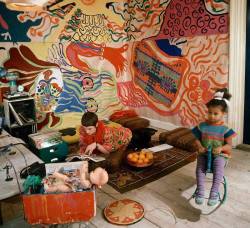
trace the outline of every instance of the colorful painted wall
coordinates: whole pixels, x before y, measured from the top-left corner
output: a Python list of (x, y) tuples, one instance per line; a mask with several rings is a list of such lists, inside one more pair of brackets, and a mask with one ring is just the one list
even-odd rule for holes
[[(61, 128), (79, 124), (82, 113), (88, 110), (97, 112), (101, 118), (107, 117), (117, 110), (125, 108), (135, 108), (138, 113), (151, 118), (180, 125), (191, 126), (203, 119), (205, 115), (205, 103), (212, 97), (213, 89), (227, 86), (228, 80), (228, 48), (229, 44), (228, 29), (228, 17), (229, 1), (223, 0), (126, 0), (113, 2), (106, 0), (51, 0), (45, 10), (37, 12), (19, 12), (6, 10), (4, 3), (0, 3), (0, 65), (11, 71), (18, 71), (20, 75), (18, 82), (35, 97), (39, 127), (54, 128)], [(7, 89), (8, 83), (1, 78), (1, 87), (3, 91)]]

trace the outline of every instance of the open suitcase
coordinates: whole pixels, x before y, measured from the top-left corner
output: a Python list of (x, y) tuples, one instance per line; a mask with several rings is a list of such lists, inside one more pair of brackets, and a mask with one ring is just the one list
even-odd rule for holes
[[(19, 175), (12, 162), (4, 153), (8, 151), (12, 144), (11, 144), (4, 147), (1, 151), (5, 157), (7, 161), (11, 164), (14, 170), (19, 191), (22, 197), (24, 213), (24, 216), (28, 223), (32, 225), (39, 224), (64, 224), (69, 223), (84, 222), (88, 221), (96, 215), (96, 207), (95, 186), (89, 189), (82, 191), (71, 192), (65, 193), (56, 193), (34, 194), (27, 194), (23, 193), (20, 184), (19, 179)], [(76, 163), (64, 163), (70, 166), (76, 166)], [(55, 164), (61, 166), (60, 162)], [(50, 166), (50, 164), (47, 165)]]

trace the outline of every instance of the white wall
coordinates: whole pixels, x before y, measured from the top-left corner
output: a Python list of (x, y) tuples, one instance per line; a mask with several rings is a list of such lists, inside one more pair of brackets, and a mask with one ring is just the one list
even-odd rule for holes
[(234, 145), (243, 143), (243, 138), (244, 116), (244, 101), (245, 79), (245, 59), (246, 37), (246, 18), (247, 0), (230, 0), (230, 38), (229, 61), (229, 90), (232, 95), (232, 100), (230, 101), (229, 116), (228, 122), (230, 127), (234, 129), (238, 135), (234, 141)]

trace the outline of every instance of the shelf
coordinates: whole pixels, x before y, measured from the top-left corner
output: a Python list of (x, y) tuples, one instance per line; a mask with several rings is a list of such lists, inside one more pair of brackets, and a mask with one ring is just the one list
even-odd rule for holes
[(35, 108), (35, 102), (33, 97), (24, 97), (26, 98), (12, 99), (11, 100), (5, 99), (3, 101), (4, 105), (5, 119), (5, 127), (9, 132), (11, 134), (16, 137), (21, 138), (25, 141), (28, 140), (28, 135), (31, 134), (36, 133), (37, 131), (36, 113)]
[(13, 128), (11, 129), (16, 128), (18, 128), (28, 126), (37, 124), (35, 123), (37, 122), (33, 122), (29, 123), (25, 123), (22, 125), (16, 124), (18, 123), (11, 124), (11, 126), (10, 127), (6, 126), (9, 128)]
[(9, 128), (19, 128), (25, 126), (33, 125), (36, 124), (35, 101), (34, 103), (34, 97), (29, 97), (25, 98), (15, 99), (12, 100), (4, 99), (5, 122), (5, 125)]

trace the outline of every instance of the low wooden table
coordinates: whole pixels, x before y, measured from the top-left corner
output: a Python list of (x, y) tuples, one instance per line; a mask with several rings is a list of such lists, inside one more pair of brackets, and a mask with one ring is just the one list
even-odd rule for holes
[(109, 175), (109, 184), (114, 188), (121, 193), (123, 193), (142, 186), (150, 182), (158, 179), (189, 163), (194, 161), (196, 158), (196, 152), (191, 152), (174, 147), (173, 148), (160, 151), (154, 153), (154, 161), (152, 165), (148, 167), (142, 168), (137, 168), (131, 166), (125, 161), (120, 170), (116, 172)]

